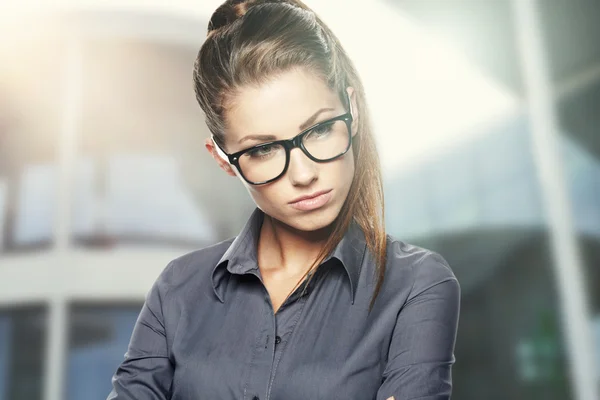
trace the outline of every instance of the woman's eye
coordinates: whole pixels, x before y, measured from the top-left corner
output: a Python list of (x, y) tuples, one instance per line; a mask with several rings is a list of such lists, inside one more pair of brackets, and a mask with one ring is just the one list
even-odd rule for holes
[(316, 137), (323, 136), (331, 132), (332, 128), (332, 124), (326, 124), (315, 127), (309, 134), (309, 137)]
[(250, 150), (247, 154), (251, 157), (257, 157), (257, 158), (269, 156), (270, 155), (276, 151), (275, 146), (269, 145), (265, 145), (267, 146), (262, 146), (256, 149)]

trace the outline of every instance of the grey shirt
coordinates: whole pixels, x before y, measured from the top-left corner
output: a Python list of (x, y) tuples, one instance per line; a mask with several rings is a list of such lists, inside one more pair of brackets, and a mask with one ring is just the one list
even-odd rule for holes
[(169, 263), (148, 293), (136, 324), (124, 359), (112, 379), (113, 389), (107, 399), (120, 400), (171, 399), (176, 400), (320, 400), (384, 400), (393, 395), (396, 400), (436, 400), (451, 399), (451, 368), (455, 360), (453, 353), (459, 315), (460, 287), (447, 262), (437, 253), (387, 236), (387, 259), (385, 280), (373, 308), (369, 314), (369, 304), (376, 281), (373, 255), (367, 249), (363, 231), (354, 221), (334, 251), (318, 268), (307, 287), (300, 287), (274, 312), (257, 264), (257, 244), (264, 213), (257, 207), (240, 234), (236, 237), (182, 256)]

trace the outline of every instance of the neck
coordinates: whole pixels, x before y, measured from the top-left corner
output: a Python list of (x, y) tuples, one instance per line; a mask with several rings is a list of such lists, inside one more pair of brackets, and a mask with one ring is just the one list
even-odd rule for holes
[(275, 219), (264, 213), (264, 219), (260, 231), (258, 249), (258, 257), (259, 265), (262, 271), (273, 273), (280, 273), (291, 276), (301, 275), (307, 272), (323, 247), (331, 231), (332, 225), (315, 231), (306, 232), (298, 230)]

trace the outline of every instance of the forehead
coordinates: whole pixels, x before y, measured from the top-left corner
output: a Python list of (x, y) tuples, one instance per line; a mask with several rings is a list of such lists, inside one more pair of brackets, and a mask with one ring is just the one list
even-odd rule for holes
[[(290, 138), (299, 132), (299, 126), (317, 111), (323, 108), (333, 108), (338, 111), (343, 110), (342, 104), (334, 91), (329, 88), (321, 77), (301, 69), (294, 69), (280, 74), (257, 86), (246, 86), (239, 88), (229, 100), (229, 106), (225, 114), (226, 134), (226, 142), (233, 145), (246, 135), (256, 134), (273, 135), (279, 138)], [(336, 112), (323, 112), (322, 117), (332, 116)]]

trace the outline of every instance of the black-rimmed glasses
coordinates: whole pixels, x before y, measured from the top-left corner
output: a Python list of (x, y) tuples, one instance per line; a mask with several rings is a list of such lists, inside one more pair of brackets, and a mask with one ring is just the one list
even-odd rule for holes
[(222, 157), (237, 168), (244, 180), (250, 184), (257, 185), (269, 183), (279, 178), (285, 174), (289, 165), (290, 151), (298, 146), (309, 159), (321, 163), (332, 161), (344, 155), (350, 149), (352, 142), (352, 110), (349, 98), (346, 95), (349, 112), (318, 123), (304, 130), (294, 137), (286, 140), (278, 140), (264, 143), (230, 154), (226, 153), (217, 143), (213, 136), (213, 141), (222, 153)]

